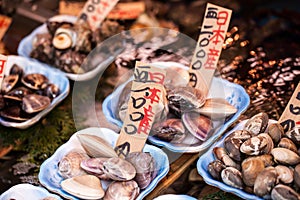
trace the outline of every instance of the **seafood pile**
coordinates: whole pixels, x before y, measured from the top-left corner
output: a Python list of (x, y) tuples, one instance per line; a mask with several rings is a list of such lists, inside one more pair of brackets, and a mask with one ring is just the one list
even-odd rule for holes
[[(145, 189), (157, 175), (156, 162), (149, 152), (133, 152), (128, 154), (124, 159), (119, 157), (109, 143), (102, 138), (94, 135), (86, 134), (78, 134), (77, 136), (83, 149), (73, 149), (62, 157), (58, 164), (58, 172), (64, 179), (60, 184), (61, 188), (68, 193), (76, 197), (83, 199), (98, 199), (102, 198), (107, 200), (114, 199), (136, 199), (141, 190)], [(107, 182), (108, 184), (107, 189), (102, 182)]]
[(234, 131), (224, 139), (223, 147), (216, 147), (212, 150), (216, 159), (207, 165), (209, 174), (215, 179), (222, 181), (229, 186), (237, 188), (266, 199), (300, 199), (299, 191), (300, 187), (299, 177), (300, 175), (300, 159), (299, 146), (300, 142), (299, 137), (300, 132), (298, 126), (285, 133), (283, 128), (280, 124), (275, 122), (270, 123), (267, 113), (260, 113), (255, 115), (247, 121), (243, 129)]
[[(234, 114), (237, 112), (237, 108), (232, 105), (222, 98), (206, 98), (201, 91), (188, 85), (189, 79), (189, 74), (186, 69), (175, 66), (164, 68), (166, 71), (166, 76), (164, 86), (166, 93), (165, 97), (162, 102), (163, 106), (162, 107), (156, 116), (153, 126), (150, 133), (152, 136), (164, 141), (176, 144), (182, 144), (184, 143), (191, 144), (191, 141), (196, 143), (204, 141), (227, 120)], [(116, 106), (115, 113), (116, 118), (121, 121), (124, 121), (128, 106), (128, 101), (130, 97), (131, 82), (128, 82), (124, 87), (120, 95)]]
[(0, 116), (10, 121), (21, 122), (28, 120), (46, 108), (50, 105), (52, 100), (60, 94), (60, 90), (58, 86), (50, 82), (46, 76), (39, 73), (35, 73), (25, 74), (22, 68), (15, 63), (10, 70), (9, 74), (4, 77), (1, 88), (0, 101)]
[(92, 66), (88, 65), (81, 66), (85, 59), (88, 54), (101, 42), (107, 38), (121, 32), (124, 28), (118, 22), (110, 20), (105, 20), (102, 24), (96, 31), (92, 32), (86, 22), (77, 23), (65, 22), (67, 21), (60, 22), (48, 20), (46, 24), (47, 26), (47, 33), (40, 33), (36, 35), (32, 44), (33, 48), (30, 54), (30, 57), (40, 60), (42, 62), (49, 64), (58, 68), (63, 71), (68, 73), (81, 74), (89, 71)]

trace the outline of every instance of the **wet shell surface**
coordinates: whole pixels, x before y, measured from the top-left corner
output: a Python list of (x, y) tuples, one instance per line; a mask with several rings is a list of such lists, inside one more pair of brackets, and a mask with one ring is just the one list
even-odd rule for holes
[(24, 98), (22, 100), (22, 109), (27, 113), (35, 113), (43, 110), (49, 106), (51, 102), (49, 98), (49, 97), (44, 96), (36, 94), (31, 94), (24, 96)]
[(274, 159), (275, 162), (286, 165), (295, 165), (299, 163), (300, 162), (300, 158), (299, 155), (292, 151), (288, 149), (279, 147), (277, 148), (272, 149), (271, 154), (273, 155)]
[(293, 178), (294, 174), (293, 175), (293, 170), (286, 166), (282, 165), (277, 165), (275, 168), (278, 175), (278, 180), (282, 182), (283, 183), (288, 184), (293, 182)]
[(120, 181), (125, 181), (130, 180), (134, 178), (136, 174), (136, 170), (134, 166), (129, 162), (123, 159), (115, 157), (116, 158), (110, 158), (106, 161), (103, 164), (103, 170), (106, 175), (113, 180)]
[(265, 113), (260, 113), (255, 115), (247, 121), (244, 127), (244, 129), (252, 133), (252, 134), (257, 135), (265, 131), (267, 127), (269, 119), (267, 114)]
[(212, 121), (208, 118), (195, 112), (187, 112), (182, 115), (182, 120), (185, 127), (187, 131), (200, 140), (204, 141), (206, 140), (208, 135), (211, 131), (213, 128)]
[(18, 101), (22, 101), (23, 97), (29, 94), (32, 94), (32, 91), (29, 89), (25, 87), (21, 87), (23, 86), (16, 88), (12, 90), (6, 94), (4, 96), (5, 99), (13, 100)]
[(152, 135), (162, 140), (173, 143), (178, 143), (182, 142), (185, 137), (186, 137), (185, 128), (181, 120), (176, 118), (170, 118), (172, 119), (167, 119), (161, 122), (158, 122), (154, 124), (151, 130)]
[(102, 187), (100, 179), (95, 176), (91, 175), (81, 175), (83, 176), (78, 176), (61, 181), (61, 185), (62, 189), (71, 194), (79, 198), (89, 200), (89, 199), (93, 199), (93, 200), (102, 198), (105, 194), (105, 193)]
[(240, 169), (240, 165), (235, 162), (235, 161), (230, 158), (226, 150), (224, 149), (226, 148), (220, 147), (215, 147), (213, 150), (213, 152), (215, 156), (218, 160), (222, 161), (223, 164), (228, 167), (233, 167), (237, 169)]
[(282, 138), (278, 144), (278, 147), (286, 148), (296, 153), (298, 153), (297, 147), (296, 146), (293, 141), (287, 138)]
[(116, 153), (112, 147), (107, 141), (100, 137), (94, 135), (84, 134), (78, 134), (77, 136), (81, 144), (89, 156), (97, 158), (98, 157), (108, 157), (106, 158), (114, 157), (118, 157)]
[(221, 171), (227, 167), (222, 163), (222, 162), (218, 160), (215, 160), (209, 164), (208, 167), (208, 171), (214, 179), (219, 180), (221, 180)]
[(250, 157), (246, 159), (242, 162), (242, 174), (243, 180), (246, 185), (251, 187), (255, 185), (254, 184), (256, 178), (260, 172), (264, 170), (265, 166), (264, 162), (260, 159), (256, 157)]
[(12, 75), (5, 76), (2, 82), (1, 89), (1, 90), (4, 94), (8, 92), (14, 88), (14, 87), (17, 83), (19, 79), (19, 75), (17, 74), (10, 74)]
[(271, 198), (274, 200), (298, 200), (300, 199), (300, 195), (294, 190), (290, 187), (282, 184), (277, 184), (273, 189), (271, 193)]
[(107, 190), (103, 199), (106, 200), (133, 200), (139, 195), (140, 189), (138, 186), (138, 184), (133, 180), (129, 180), (131, 181), (126, 181), (120, 182), (116, 181), (110, 184)]
[(224, 183), (226, 183), (226, 184), (236, 188), (243, 189), (243, 184), (242, 175), (240, 171), (235, 168), (231, 167), (228, 167), (221, 171), (221, 177)]
[(286, 134), (285, 135), (295, 143), (298, 144), (300, 144), (300, 126), (295, 126), (295, 127), (290, 130), (291, 131), (286, 132)]
[(103, 163), (109, 159), (107, 158), (90, 158), (83, 160), (80, 165), (82, 169), (86, 171), (88, 173), (94, 175), (103, 180), (108, 180), (109, 178), (103, 171)]
[(258, 135), (253, 137), (247, 140), (241, 145), (240, 150), (242, 152), (248, 155), (253, 155), (268, 154), (274, 146), (273, 142), (271, 138), (268, 134), (260, 134)]
[(276, 185), (277, 181), (277, 173), (275, 168), (271, 166), (266, 168), (261, 172), (259, 173), (255, 181), (254, 186), (254, 193), (259, 196), (262, 197), (263, 197), (269, 194), (274, 186)]
[(132, 164), (135, 167), (136, 171), (136, 175), (134, 179), (137, 182), (140, 189), (145, 189), (151, 182), (155, 177), (157, 173), (156, 164), (154, 159), (151, 155), (150, 153), (144, 152), (132, 152), (127, 155), (126, 160)]
[(284, 130), (282, 126), (278, 123), (272, 123), (274, 124), (270, 124), (268, 128), (268, 133), (272, 139), (275, 144), (277, 144), (283, 136), (284, 134)]
[(199, 108), (195, 111), (197, 112), (204, 115), (209, 117), (213, 119), (222, 119), (232, 115), (236, 113), (237, 112), (237, 108), (236, 108), (227, 102), (225, 99), (221, 98), (215, 98), (211, 99), (207, 99), (202, 107)]
[(71, 178), (77, 176), (86, 174), (84, 170), (80, 167), (81, 162), (84, 160), (90, 158), (84, 152), (77, 150), (79, 151), (75, 151), (75, 150), (70, 152), (63, 157), (58, 164), (58, 173), (64, 178)]
[(22, 83), (29, 88), (37, 90), (42, 89), (46, 86), (49, 81), (47, 77), (42, 74), (35, 73), (33, 74), (28, 74), (22, 77)]

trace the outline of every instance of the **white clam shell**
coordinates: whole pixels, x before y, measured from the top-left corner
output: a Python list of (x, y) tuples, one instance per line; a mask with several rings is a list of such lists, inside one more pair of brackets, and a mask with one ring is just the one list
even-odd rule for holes
[(61, 185), (62, 189), (71, 194), (82, 199), (99, 199), (103, 197), (105, 193), (101, 185), (101, 181), (96, 176), (92, 175), (81, 175), (83, 176), (72, 177), (74, 178), (67, 179), (61, 182)]

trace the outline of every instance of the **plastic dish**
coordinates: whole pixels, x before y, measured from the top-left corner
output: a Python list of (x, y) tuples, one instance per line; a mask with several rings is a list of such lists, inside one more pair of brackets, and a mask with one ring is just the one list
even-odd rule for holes
[(19, 184), (12, 187), (1, 195), (0, 198), (0, 200), (7, 200), (12, 199), (21, 200), (41, 200), (44, 198), (48, 197), (52, 197), (58, 200), (62, 200), (58, 195), (52, 194), (48, 192), (45, 188), (40, 187), (31, 185), (32, 184)]
[[(100, 136), (109, 142), (113, 147), (119, 135), (113, 131), (109, 129), (103, 128), (88, 128), (79, 131), (74, 134), (67, 142), (57, 149), (55, 153), (48, 159), (42, 163), (38, 177), (41, 184), (47, 188), (48, 190), (58, 194), (67, 199), (78, 199), (75, 197), (67, 193), (61, 189), (60, 184), (63, 179), (58, 173), (58, 163), (64, 155), (73, 149), (77, 149), (79, 148), (83, 149), (79, 141), (76, 136), (78, 134), (91, 134), (95, 135)], [(140, 200), (142, 199), (153, 190), (161, 179), (166, 176), (169, 170), (169, 163), (167, 155), (163, 151), (156, 147), (151, 145), (146, 144), (143, 150), (144, 152), (148, 152), (155, 158), (156, 162), (156, 166), (158, 170), (158, 174), (152, 181), (148, 187), (141, 191), (137, 199)], [(102, 185), (105, 190), (110, 182), (107, 181), (102, 181)]]
[(164, 194), (166, 195), (162, 195), (155, 198), (152, 200), (172, 200), (170, 199), (175, 200), (196, 200), (196, 198), (186, 195), (169, 194)]
[[(220, 181), (213, 179), (209, 172), (208, 173), (207, 167), (209, 163), (215, 160), (215, 158), (213, 154), (213, 148), (218, 147), (223, 147), (223, 145), (225, 138), (233, 132), (237, 130), (242, 130), (247, 120), (244, 120), (238, 124), (230, 131), (223, 136), (222, 139), (210, 147), (210, 148), (207, 152), (200, 156), (200, 157), (197, 162), (197, 168), (198, 172), (203, 178), (206, 183), (213, 186), (217, 187), (226, 192), (229, 192), (234, 194), (244, 199), (253, 200), (257, 200), (261, 199), (262, 200), (263, 199), (253, 194), (246, 193), (246, 192), (240, 189), (235, 188), (228, 185), (227, 185), (221, 181)], [(270, 119), (269, 124), (274, 123), (277, 121), (271, 120)]]
[[(177, 144), (166, 142), (152, 136), (148, 136), (148, 140), (152, 143), (159, 146), (165, 147), (171, 151), (181, 153), (187, 152), (189, 153), (200, 152), (206, 149), (215, 142), (230, 125), (237, 120), (240, 115), (246, 110), (250, 103), (250, 99), (244, 88), (239, 85), (235, 84), (223, 79), (214, 77), (213, 79), (208, 97), (217, 97), (226, 99), (230, 104), (237, 108), (238, 111), (228, 120), (209, 138), (204, 142), (199, 141), (194, 144), (191, 138), (191, 143)], [(110, 95), (105, 99), (102, 106), (103, 112), (109, 122), (115, 124), (120, 127), (122, 127), (122, 122), (116, 118), (115, 113), (116, 105), (122, 90), (126, 84), (122, 84)], [(153, 65), (164, 68), (170, 66), (186, 67), (180, 64), (172, 62), (160, 62), (156, 63), (153, 63)]]
[(12, 122), (0, 117), (0, 122), (3, 126), (19, 128), (20, 129), (25, 129), (34, 124), (37, 122), (48, 113), (58, 104), (67, 97), (68, 94), (70, 89), (69, 80), (61, 73), (57, 70), (51, 68), (41, 63), (36, 62), (31, 59), (18, 56), (8, 56), (7, 64), (5, 70), (5, 75), (9, 74), (9, 72), (14, 63), (18, 65), (23, 69), (25, 74), (34, 73), (39, 73), (45, 75), (49, 80), (49, 82), (54, 84), (58, 86), (60, 90), (60, 94), (55, 98), (53, 99), (51, 103), (47, 108), (40, 112), (32, 118), (26, 121), (22, 122)]
[[(95, 68), (87, 72), (82, 74), (68, 73), (61, 70), (53, 66), (47, 65), (49, 66), (56, 69), (60, 71), (68, 77), (69, 79), (77, 81), (83, 81), (88, 80), (94, 77), (98, 74), (106, 69), (108, 65), (114, 61), (115, 56), (119, 54), (123, 49), (118, 49), (118, 51), (113, 53), (116, 55), (111, 55), (109, 56), (99, 64), (97, 64)], [(33, 30), (30, 34), (23, 38), (19, 44), (18, 49), (18, 51), (17, 49), (19, 55), (25, 57), (30, 58), (30, 54), (33, 48), (32, 43), (32, 42), (37, 34), (46, 33), (48, 32), (46, 24), (45, 23)], [(77, 17), (68, 15), (58, 15), (48, 19), (51, 21), (55, 21), (60, 22), (64, 21), (66, 22), (75, 23)], [(40, 61), (35, 60), (39, 63)], [(101, 48), (100, 46), (99, 49)]]

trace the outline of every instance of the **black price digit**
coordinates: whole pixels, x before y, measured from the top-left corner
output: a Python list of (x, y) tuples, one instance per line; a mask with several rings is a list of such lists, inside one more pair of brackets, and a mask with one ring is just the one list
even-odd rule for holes
[(130, 150), (130, 143), (126, 142), (122, 144), (117, 146), (117, 147), (114, 149), (119, 157), (121, 155), (125, 157), (129, 154)]
[(286, 120), (280, 123), (284, 129), (285, 133), (286, 132), (290, 130), (295, 127), (295, 122), (293, 120), (289, 119)]

